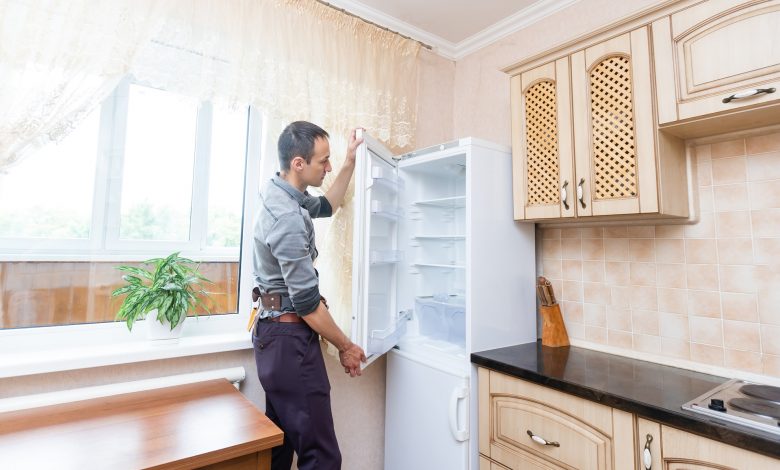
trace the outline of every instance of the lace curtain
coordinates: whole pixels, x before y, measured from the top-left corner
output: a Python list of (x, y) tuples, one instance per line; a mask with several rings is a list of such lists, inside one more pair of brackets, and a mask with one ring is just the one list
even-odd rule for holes
[[(268, 114), (266, 135), (274, 149), (261, 178), (266, 179), (277, 169), (275, 143), (283, 127), (294, 120), (308, 120), (326, 129), (331, 135), (331, 157), (335, 168), (321, 187), (326, 191), (343, 161), (347, 135), (352, 127), (360, 126), (398, 152), (412, 148), (416, 121), (418, 44), (311, 0), (234, 0), (227, 4), (219, 0), (202, 0), (178, 2), (163, 29), (141, 53), (133, 67), (133, 75), (141, 82), (187, 95), (230, 104), (251, 103)], [(335, 321), (348, 333), (351, 327), (352, 233), (353, 228), (352, 187), (343, 206), (333, 217), (318, 224), (317, 235), (320, 254), (317, 264), (320, 275), (322, 292), (328, 299)]]
[[(110, 93), (120, 78), (130, 72), (138, 82), (205, 100), (236, 105), (252, 104), (268, 113), (266, 136), (274, 143), (285, 124), (300, 119), (315, 122), (331, 133), (331, 150), (335, 171), (341, 167), (349, 129), (360, 126), (398, 152), (412, 148), (416, 122), (417, 86), (419, 44), (311, 0), (108, 0), (0, 0), (0, 74), (3, 78), (0, 101), (0, 170), (21, 156), (20, 150), (42, 140), (57, 140)], [(349, 332), (351, 313), (352, 187), (342, 208), (318, 233), (322, 289), (340, 326)], [(327, 190), (335, 174), (326, 179), (322, 189)], [(268, 154), (276, 164), (276, 151)]]
[(112, 91), (118, 82), (128, 71), (141, 47), (158, 28), (156, 21), (150, 19), (159, 18), (162, 3), (151, 0), (113, 0), (106, 2), (90, 0), (0, 0), (0, 132), (0, 171), (18, 161), (26, 151), (38, 144), (60, 140)]

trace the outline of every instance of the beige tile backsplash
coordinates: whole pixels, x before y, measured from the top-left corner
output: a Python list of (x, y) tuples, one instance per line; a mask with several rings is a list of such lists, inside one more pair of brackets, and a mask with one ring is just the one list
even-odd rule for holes
[(695, 147), (694, 165), (698, 187), (700, 220), (696, 225), (616, 226), (598, 228), (542, 229), (542, 273), (551, 280), (559, 296), (568, 332), (572, 338), (612, 347), (748, 372), (780, 377), (780, 132)]

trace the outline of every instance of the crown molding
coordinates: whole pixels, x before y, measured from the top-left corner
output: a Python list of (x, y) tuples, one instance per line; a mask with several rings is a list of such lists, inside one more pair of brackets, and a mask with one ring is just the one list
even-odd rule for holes
[(455, 60), (460, 59), (501, 39), (525, 28), (579, 1), (580, 0), (540, 0), (526, 8), (498, 22), (455, 45), (456, 55)]
[(540, 20), (575, 3), (580, 0), (540, 0), (520, 11), (457, 43), (449, 41), (396, 18), (378, 10), (353, 0), (329, 0), (328, 3), (376, 24), (387, 28), (432, 46), (435, 53), (450, 60), (458, 60)]

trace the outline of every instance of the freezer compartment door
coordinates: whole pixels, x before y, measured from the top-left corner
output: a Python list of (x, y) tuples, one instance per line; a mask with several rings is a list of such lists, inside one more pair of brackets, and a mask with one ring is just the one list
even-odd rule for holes
[(355, 177), (352, 290), (352, 340), (364, 349), (370, 363), (396, 345), (405, 332), (407, 322), (411, 312), (401, 312), (397, 306), (397, 272), (405, 254), (399, 249), (398, 236), (398, 225), (404, 215), (399, 203), (399, 195), (405, 184), (399, 176), (391, 153), (375, 139), (359, 131), (365, 141), (357, 148)]
[(457, 368), (398, 350), (392, 350), (387, 357), (385, 435), (385, 470), (428, 470), (432, 469), (469, 470), (469, 379), (465, 374), (457, 372)]

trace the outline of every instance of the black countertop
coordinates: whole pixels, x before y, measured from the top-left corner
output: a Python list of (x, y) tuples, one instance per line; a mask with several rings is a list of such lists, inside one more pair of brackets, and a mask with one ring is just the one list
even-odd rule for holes
[(780, 459), (780, 437), (753, 429), (712, 420), (705, 416), (682, 409), (683, 404), (701, 395), (729, 379), (725, 378), (577, 347), (562, 347), (554, 348), (542, 346), (540, 341), (481, 352), (471, 353), (471, 360), (474, 364), (641, 416), (656, 422), (665, 424), (728, 444)]

